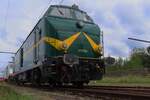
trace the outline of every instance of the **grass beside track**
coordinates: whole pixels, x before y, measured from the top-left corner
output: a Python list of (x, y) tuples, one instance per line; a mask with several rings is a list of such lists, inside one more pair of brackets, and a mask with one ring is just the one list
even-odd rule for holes
[(0, 100), (33, 100), (33, 97), (27, 95), (23, 95), (19, 93), (16, 92), (10, 88), (6, 86), (4, 86), (0, 84)]
[(133, 76), (129, 75), (129, 76), (115, 77), (105, 77), (101, 80), (97, 80), (96, 82), (92, 82), (91, 84), (98, 85), (121, 85), (125, 86), (123, 85), (128, 86), (150, 86), (150, 76)]

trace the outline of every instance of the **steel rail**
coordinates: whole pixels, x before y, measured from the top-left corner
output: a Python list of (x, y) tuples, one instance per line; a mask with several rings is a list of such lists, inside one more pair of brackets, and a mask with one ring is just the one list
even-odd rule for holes
[(38, 90), (45, 91), (49, 92), (47, 91), (67, 93), (74, 95), (78, 95), (84, 97), (101, 98), (111, 98), (109, 99), (115, 98), (114, 100), (116, 100), (116, 98), (120, 98), (118, 99), (121, 100), (123, 99), (126, 100), (130, 99), (128, 100), (150, 100), (150, 87), (137, 87), (121, 86), (85, 86), (81, 87), (69, 86), (63, 86), (49, 87), (48, 85), (44, 85), (39, 87), (35, 87), (32, 85), (26, 85), (28, 84), (22, 86), (33, 88), (36, 88)]
[(123, 87), (119, 86), (119, 87), (112, 86), (112, 87), (110, 86), (106, 87), (108, 86), (102, 87), (104, 86), (100, 87), (102, 86), (87, 86), (80, 89), (76, 88), (69, 87), (71, 88), (67, 87), (58, 89), (59, 90), (67, 91), (71, 92), (75, 94), (80, 94), (78, 95), (93, 97), (93, 96), (96, 97), (115, 97), (132, 99), (136, 99), (140, 100), (138, 99), (145, 100), (150, 100), (150, 88), (142, 87), (144, 88), (140, 87)]

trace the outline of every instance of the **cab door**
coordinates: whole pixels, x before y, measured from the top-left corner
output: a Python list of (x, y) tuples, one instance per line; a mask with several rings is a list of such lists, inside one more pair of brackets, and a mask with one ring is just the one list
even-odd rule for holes
[(24, 58), (23, 60), (24, 51), (22, 47), (20, 50), (20, 68), (23, 67), (23, 62)]
[(39, 47), (40, 43), (39, 44), (41, 37), (41, 30), (37, 27), (34, 32), (34, 63), (37, 64), (39, 60), (39, 56), (40, 48), (39, 49), (40, 45)]

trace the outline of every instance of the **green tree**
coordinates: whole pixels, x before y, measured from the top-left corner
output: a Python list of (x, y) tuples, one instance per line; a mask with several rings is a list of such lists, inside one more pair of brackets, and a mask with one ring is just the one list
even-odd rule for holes
[(146, 53), (144, 48), (134, 48), (132, 51), (131, 56), (130, 54), (130, 59), (128, 63), (128, 66), (141, 66), (146, 68), (150, 68), (150, 56)]
[(121, 67), (124, 65), (124, 61), (122, 57), (119, 57), (117, 61), (116, 62), (116, 66)]

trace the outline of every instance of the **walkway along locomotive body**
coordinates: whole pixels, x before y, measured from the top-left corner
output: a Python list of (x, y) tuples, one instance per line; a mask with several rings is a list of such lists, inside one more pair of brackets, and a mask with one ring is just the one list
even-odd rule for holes
[(100, 40), (101, 35), (99, 27), (93, 21), (86, 13), (82, 11), (75, 5), (71, 7), (67, 6), (58, 5), (54, 5), (49, 7), (49, 8), (42, 18), (39, 21), (29, 35), (25, 41), (17, 52), (15, 56), (14, 68), (15, 70), (12, 78), (15, 82), (20, 83), (30, 82), (35, 83), (45, 83), (49, 82), (50, 84), (54, 84), (71, 83), (79, 85), (84, 83), (88, 83), (90, 80), (94, 80), (101, 79), (104, 72), (104, 62), (102, 58), (103, 54), (102, 53), (102, 46)]

